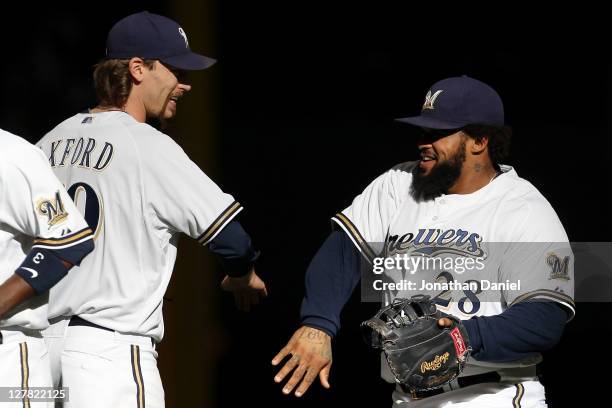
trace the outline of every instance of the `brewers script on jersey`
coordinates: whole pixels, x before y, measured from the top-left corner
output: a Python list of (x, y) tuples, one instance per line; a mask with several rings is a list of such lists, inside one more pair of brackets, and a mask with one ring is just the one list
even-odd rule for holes
[[(66, 190), (51, 170), (42, 151), (19, 137), (0, 130), (0, 189), (2, 196), (0, 204), (0, 245), (2, 256), (0, 260), (0, 282), (7, 280), (15, 271), (31, 251), (34, 265), (44, 257), (40, 252), (36, 253), (37, 248), (68, 252), (80, 243), (92, 239), (91, 230), (70, 199)], [(39, 330), (47, 328), (47, 293), (33, 297), (0, 319), (0, 330), (2, 337), (0, 348), (0, 386), (19, 388), (23, 387), (50, 386), (49, 362), (44, 343), (40, 337)], [(35, 268), (26, 268), (34, 280), (44, 272)], [(22, 402), (18, 400), (18, 406), (22, 406)]]

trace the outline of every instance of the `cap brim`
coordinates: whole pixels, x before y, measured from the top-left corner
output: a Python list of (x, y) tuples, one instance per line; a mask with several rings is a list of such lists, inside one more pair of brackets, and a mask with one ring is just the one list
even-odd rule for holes
[(433, 118), (422, 116), (411, 117), (401, 118), (395, 119), (396, 121), (424, 128), (445, 130), (450, 129), (457, 129), (466, 125), (464, 124), (455, 123), (443, 121)]
[(202, 70), (208, 68), (216, 63), (215, 59), (191, 52), (183, 54), (169, 57), (160, 58), (161, 61), (176, 68), (184, 70)]

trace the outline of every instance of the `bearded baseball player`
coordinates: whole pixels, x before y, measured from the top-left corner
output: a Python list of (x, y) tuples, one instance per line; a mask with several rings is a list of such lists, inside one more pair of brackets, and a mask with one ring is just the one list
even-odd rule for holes
[(185, 233), (219, 256), (227, 275), (221, 284), (224, 289), (233, 292), (239, 309), (247, 310), (266, 294), (266, 287), (256, 274), (253, 266), (257, 253), (252, 247), (250, 238), (234, 218), (243, 208), (232, 196), (220, 190), (170, 137), (145, 123), (148, 118), (170, 119), (175, 116), (179, 99), (192, 88), (181, 80), (183, 70), (203, 70), (215, 63), (213, 59), (192, 52), (184, 29), (171, 19), (142, 11), (124, 18), (115, 24), (108, 34), (106, 58), (96, 66), (94, 74), (95, 87), (100, 101), (98, 106), (67, 119), (38, 141), (57, 176), (63, 181), (94, 232), (98, 250), (66, 281), (51, 293), (49, 315), (53, 324), (45, 335), (49, 344), (55, 384), (61, 377), (62, 385), (70, 388), (70, 407), (164, 407), (164, 393), (156, 363), (156, 345), (163, 337), (162, 303), (176, 259), (178, 234)]
[(2, 395), (4, 407), (44, 407), (49, 405), (41, 399), (60, 397), (52, 394), (42, 395), (38, 390), (36, 397), (29, 393), (31, 387), (52, 387), (47, 350), (40, 332), (47, 327), (48, 290), (66, 276), (71, 267), (78, 264), (93, 248), (92, 231), (74, 205), (64, 187), (51, 170), (44, 155), (39, 149), (17, 136), (0, 130), (0, 245), (2, 253), (0, 260), (0, 387), (7, 387)]
[[(301, 396), (318, 376), (322, 385), (329, 389), (328, 377), (332, 362), (331, 341), (340, 326), (340, 312), (360, 278), (360, 261), (377, 266), (377, 258), (408, 254), (426, 259), (449, 257), (456, 262), (433, 272), (422, 268), (407, 273), (406, 265), (386, 267), (378, 284), (384, 304), (403, 307), (397, 300), (419, 293), (428, 295), (446, 316), (436, 320), (439, 327), (461, 326), (449, 340), (463, 356), (468, 353), (466, 365), (459, 377), (440, 386), (415, 391), (414, 383), (426, 381), (430, 374), (446, 363), (449, 353), (440, 354), (420, 365), (417, 376), (407, 383), (400, 379), (407, 363), (386, 352), (403, 340), (392, 337), (397, 327), (408, 326), (424, 308), (410, 315), (393, 311), (394, 321), (370, 319), (368, 325), (390, 340), (383, 356), (382, 377), (397, 384), (393, 397), (393, 406), (439, 407), (546, 407), (544, 389), (538, 380), (535, 365), (541, 361), (541, 352), (558, 343), (566, 323), (574, 314), (573, 289), (573, 257), (564, 228), (550, 204), (534, 186), (519, 176), (514, 168), (501, 164), (508, 154), (511, 131), (505, 124), (502, 100), (494, 89), (480, 81), (463, 76), (440, 80), (429, 89), (420, 116), (398, 119), (420, 129), (421, 136), (417, 143), (421, 160), (397, 165), (376, 179), (344, 210), (332, 218), (337, 227), (312, 260), (306, 275), (306, 294), (301, 308), (302, 325), (271, 363), (277, 366), (285, 357), (290, 356), (275, 377), (276, 383), (288, 378), (282, 392)], [(449, 284), (446, 290), (415, 286), (412, 291), (398, 284), (423, 275), (424, 271), (432, 282)], [(463, 271), (467, 259), (482, 263), (477, 274)], [(489, 287), (486, 283), (515, 283)]]

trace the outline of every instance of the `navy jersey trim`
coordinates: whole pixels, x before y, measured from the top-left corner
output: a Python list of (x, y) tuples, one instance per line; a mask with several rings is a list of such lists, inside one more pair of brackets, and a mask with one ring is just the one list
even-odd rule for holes
[(235, 201), (227, 207), (196, 240), (203, 245), (207, 245), (224, 226), (239, 212), (243, 209), (240, 203)]
[(89, 238), (93, 235), (93, 231), (88, 227), (81, 230), (59, 238), (36, 238), (34, 241), (34, 246), (46, 247), (48, 248), (59, 247), (63, 247), (68, 245), (72, 245), (78, 242)]
[(24, 396), (22, 400), (23, 406), (25, 408), (30, 408), (30, 401), (28, 397), (29, 383), (29, 372), (28, 355), (28, 351), (27, 342), (19, 343), (20, 349), (21, 378), (21, 390), (24, 391)]
[(575, 313), (575, 303), (573, 299), (569, 296), (563, 293), (551, 290), (545, 289), (539, 289), (534, 291), (523, 294), (517, 297), (510, 305), (511, 306), (517, 303), (525, 301), (531, 299), (538, 298), (549, 299), (563, 304), (567, 306), (570, 310), (572, 314), (572, 318)]
[(363, 255), (372, 263), (376, 256), (374, 252), (370, 247), (357, 228), (343, 213), (338, 213), (332, 217), (332, 220), (339, 224), (339, 225), (349, 236)]
[(517, 389), (515, 396), (512, 401), (513, 405), (513, 408), (521, 408), (521, 400), (524, 394), (524, 386), (520, 383), (515, 385)]
[(94, 242), (93, 237), (89, 236), (87, 238), (67, 247), (62, 248), (52, 247), (53, 248), (37, 247), (42, 250), (44, 249), (49, 250), (61, 259), (65, 260), (74, 265), (79, 265), (86, 255), (90, 253), (94, 250)]
[(138, 345), (131, 345), (131, 361), (133, 377), (136, 385), (137, 392), (136, 396), (137, 408), (145, 408), (145, 393), (144, 384), (140, 362), (140, 351)]

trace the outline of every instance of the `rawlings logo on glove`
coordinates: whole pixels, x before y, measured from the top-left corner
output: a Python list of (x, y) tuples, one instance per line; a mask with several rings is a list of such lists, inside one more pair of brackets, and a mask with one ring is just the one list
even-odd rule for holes
[(436, 370), (438, 370), (442, 365), (447, 363), (449, 357), (449, 353), (447, 352), (440, 356), (436, 356), (433, 361), (429, 362), (424, 361), (421, 365), (421, 372), (424, 373), (427, 371)]
[[(397, 382), (412, 391), (425, 391), (441, 387), (456, 378), (462, 371), (468, 357), (470, 349), (466, 331), (460, 320), (450, 315), (438, 311), (429, 296), (419, 295), (406, 299), (397, 299), (390, 305), (383, 308), (372, 318), (360, 324), (367, 344), (383, 351), (390, 368)], [(439, 327), (438, 320), (444, 317), (449, 319), (454, 323), (449, 327)]]

